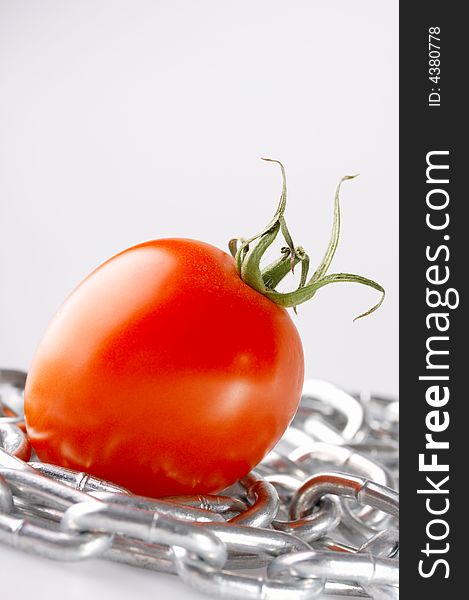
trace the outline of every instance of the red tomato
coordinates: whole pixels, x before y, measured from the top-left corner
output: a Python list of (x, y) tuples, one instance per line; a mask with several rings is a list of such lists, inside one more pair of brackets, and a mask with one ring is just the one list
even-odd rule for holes
[(28, 376), (25, 394), (25, 412), (29, 437), (41, 460), (88, 472), (121, 484), (134, 492), (152, 496), (219, 491), (246, 474), (274, 446), (294, 416), (300, 397), (304, 373), (301, 339), (287, 311), (241, 281), (232, 257), (207, 243), (184, 239), (162, 239), (135, 246), (110, 259), (84, 280), (60, 308), (40, 344)]

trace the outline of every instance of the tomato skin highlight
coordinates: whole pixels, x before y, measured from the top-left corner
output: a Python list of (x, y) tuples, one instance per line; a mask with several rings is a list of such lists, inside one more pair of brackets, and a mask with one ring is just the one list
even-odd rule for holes
[(287, 311), (243, 283), (229, 254), (203, 242), (185, 239), (160, 239), (129, 248), (101, 265), (78, 286), (61, 307), (41, 340), (28, 375), (25, 393), (26, 426), (33, 446), (41, 460), (80, 470), (121, 484), (136, 493), (156, 497), (177, 494), (218, 492), (246, 474), (275, 445), (295, 414), (300, 398), (304, 374), (304, 361), (300, 337)]

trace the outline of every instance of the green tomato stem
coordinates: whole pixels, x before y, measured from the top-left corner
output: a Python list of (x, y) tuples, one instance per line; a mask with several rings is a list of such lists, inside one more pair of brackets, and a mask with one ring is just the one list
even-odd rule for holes
[[(365, 277), (349, 273), (326, 274), (337, 249), (339, 241), (341, 220), (340, 211), (340, 190), (343, 182), (354, 178), (358, 175), (344, 176), (339, 182), (335, 192), (333, 222), (330, 240), (323, 258), (311, 278), (307, 280), (309, 268), (309, 256), (301, 246), (295, 247), (284, 217), (287, 195), (286, 175), (284, 167), (280, 161), (268, 158), (262, 159), (280, 165), (282, 177), (282, 190), (279, 203), (273, 218), (259, 234), (247, 239), (232, 239), (229, 243), (229, 249), (236, 262), (237, 269), (244, 282), (276, 303), (284, 307), (291, 307), (296, 311), (297, 306), (311, 299), (321, 287), (334, 283), (358, 283), (373, 288), (381, 293), (380, 301), (367, 311), (356, 317), (354, 321), (370, 314), (379, 308), (384, 301), (385, 291), (381, 285), (374, 281)], [(276, 239), (280, 232), (287, 245), (281, 249), (281, 257), (262, 270), (261, 261), (266, 251)], [(301, 263), (301, 273), (299, 285), (295, 290), (288, 292), (277, 292), (276, 287), (294, 268), (297, 263)]]

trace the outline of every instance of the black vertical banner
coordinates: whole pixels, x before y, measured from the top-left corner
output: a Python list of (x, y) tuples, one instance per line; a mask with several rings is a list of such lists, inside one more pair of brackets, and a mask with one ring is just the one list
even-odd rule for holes
[(465, 363), (468, 353), (465, 339), (469, 332), (464, 316), (466, 279), (465, 266), (468, 259), (469, 226), (467, 216), (468, 193), (465, 189), (467, 153), (465, 142), (468, 118), (464, 109), (468, 52), (466, 48), (467, 24), (462, 14), (462, 3), (428, 1), (423, 3), (401, 3), (400, 32), (400, 266), (401, 281), (400, 302), (401, 319), (400, 323), (401, 475), (401, 544), (400, 565), (402, 598), (442, 598), (458, 597), (455, 584), (463, 584), (469, 575), (462, 567), (465, 556), (462, 545), (469, 529), (462, 509), (467, 503), (465, 482), (469, 457), (469, 428), (466, 421), (467, 393), (464, 379), (469, 370)]

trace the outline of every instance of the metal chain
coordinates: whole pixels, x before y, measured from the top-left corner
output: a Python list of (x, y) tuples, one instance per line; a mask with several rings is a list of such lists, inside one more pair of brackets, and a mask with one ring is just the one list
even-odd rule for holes
[(325, 381), (306, 381), (298, 414), (278, 444), (252, 472), (220, 495), (185, 496), (156, 499), (136, 496), (116, 484), (58, 466), (30, 460), (31, 449), (25, 430), (22, 404), (26, 373), (0, 369), (0, 542), (28, 552), (56, 560), (80, 560), (96, 557), (177, 575), (191, 586), (214, 597), (262, 600), (305, 600), (324, 596), (385, 599), (398, 598), (398, 423), (398, 401), (363, 393), (350, 394)]

